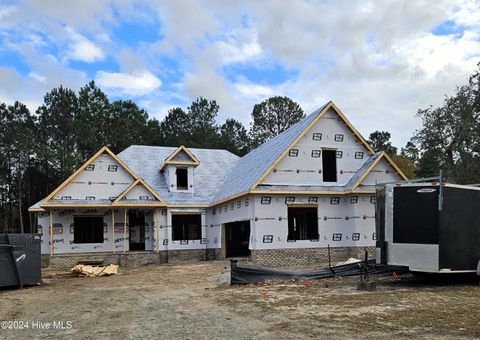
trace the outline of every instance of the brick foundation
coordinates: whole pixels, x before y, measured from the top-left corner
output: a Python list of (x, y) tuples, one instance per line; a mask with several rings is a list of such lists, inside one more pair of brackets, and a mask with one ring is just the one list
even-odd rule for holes
[[(240, 262), (249, 262), (265, 266), (276, 267), (294, 266), (320, 263), (321, 264), (328, 264), (328, 248), (310, 248), (288, 249), (253, 250), (250, 259)], [(332, 265), (335, 265), (337, 262), (344, 261), (351, 257), (360, 259), (364, 259), (364, 247), (339, 247), (337, 248), (330, 248), (330, 252)], [(375, 247), (366, 247), (370, 258), (375, 258)]]
[(225, 257), (223, 256), (222, 249), (207, 249), (207, 260), (211, 261), (214, 260), (225, 260)]
[[(163, 263), (179, 263), (193, 261), (218, 260), (224, 260), (221, 249), (198, 249), (196, 250), (174, 250), (155, 252), (130, 252), (118, 254), (107, 253), (62, 254), (51, 257), (48, 255), (42, 255), (42, 267), (50, 266), (65, 269), (69, 269), (76, 265), (79, 261), (86, 260), (94, 260), (103, 261), (104, 264), (117, 264), (123, 267), (134, 267), (154, 263), (158, 264)], [(328, 248), (309, 248), (289, 249), (252, 250), (250, 257), (241, 259), (240, 262), (245, 263), (252, 263), (272, 267), (278, 267), (295, 266), (311, 264), (319, 264), (324, 265), (328, 264)], [(344, 261), (351, 257), (363, 259), (364, 255), (364, 247), (340, 247), (336, 248), (330, 248), (331, 261), (334, 266), (339, 261)], [(367, 247), (369, 254), (369, 258), (375, 258), (375, 247)]]
[(209, 254), (211, 254), (214, 249), (194, 249), (192, 250), (175, 250), (161, 251), (160, 253), (161, 259), (161, 263), (174, 263), (194, 261), (202, 261), (209, 260)]
[(65, 269), (69, 269), (76, 265), (79, 261), (86, 260), (90, 260), (103, 261), (104, 264), (116, 264), (125, 267), (134, 267), (154, 263), (158, 264), (163, 263), (174, 263), (194, 261), (217, 260), (222, 259), (221, 249), (201, 249), (197, 250), (178, 250), (160, 251), (159, 253), (146, 251), (147, 252), (130, 252), (117, 254), (109, 253), (92, 253), (70, 254), (59, 254), (52, 257), (48, 255), (42, 255), (42, 268), (50, 266)]

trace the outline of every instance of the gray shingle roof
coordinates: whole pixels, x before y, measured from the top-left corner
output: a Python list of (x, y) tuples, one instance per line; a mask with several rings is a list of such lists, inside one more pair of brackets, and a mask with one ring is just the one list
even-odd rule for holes
[(349, 181), (345, 186), (346, 189), (352, 189), (354, 185), (358, 180), (360, 178), (363, 176), (373, 162), (383, 153), (379, 152), (378, 152), (372, 155), (371, 155), (367, 158), (365, 162)]
[(188, 148), (189, 151), (200, 161), (200, 165), (195, 168), (194, 183), (193, 193), (173, 192), (169, 192), (164, 175), (160, 169), (165, 160), (178, 147), (165, 147), (132, 145), (117, 155), (125, 163), (154, 190), (169, 204), (209, 204), (217, 193), (227, 174), (237, 162), (239, 157), (225, 150)]
[(235, 166), (230, 172), (214, 199), (215, 202), (241, 193), (247, 191), (282, 153), (306, 128), (318, 115), (325, 107), (327, 103), (282, 133), (268, 141), (256, 149), (241, 158)]
[(43, 209), (40, 206), (40, 205), (43, 200), (37, 202), (28, 208), (30, 209), (28, 210), (35, 209)]
[[(210, 204), (248, 191), (260, 177), (278, 158), (298, 136), (302, 134), (307, 127), (320, 113), (329, 104), (327, 103), (282, 133), (241, 158), (225, 150), (187, 148), (201, 163), (195, 169), (193, 193), (179, 192), (169, 192), (164, 175), (160, 170), (166, 159), (178, 147), (165, 147), (132, 145), (117, 155), (125, 163), (169, 204), (183, 204), (187, 205), (202, 204)], [(256, 189), (304, 191), (343, 191), (352, 189), (357, 180), (361, 177), (380, 154), (380, 152), (370, 156), (345, 186), (310, 186), (278, 185), (274, 186), (260, 185)], [(52, 200), (48, 203), (58, 203), (101, 204), (110, 205), (110, 201), (101, 202), (89, 200), (70, 200), (66, 203), (59, 200)], [(358, 189), (371, 189), (375, 186), (359, 186)], [(39, 208), (39, 202), (30, 208)], [(182, 160), (186, 155), (178, 155)]]

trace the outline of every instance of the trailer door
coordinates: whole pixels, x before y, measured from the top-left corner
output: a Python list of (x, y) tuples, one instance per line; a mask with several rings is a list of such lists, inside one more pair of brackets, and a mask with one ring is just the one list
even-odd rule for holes
[(393, 221), (393, 243), (399, 243), (422, 244), (438, 244), (439, 234), (439, 221), (438, 202), (439, 192), (438, 187), (432, 186), (403, 186), (394, 188)]

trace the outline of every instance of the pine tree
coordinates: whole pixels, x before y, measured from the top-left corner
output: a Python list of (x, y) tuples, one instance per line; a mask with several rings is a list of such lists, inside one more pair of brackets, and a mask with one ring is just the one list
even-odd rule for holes
[(284, 131), (305, 117), (304, 113), (299, 104), (287, 97), (276, 96), (265, 100), (260, 103), (255, 105), (252, 112), (252, 121), (250, 131), (250, 135), (252, 144), (252, 148), (256, 148), (271, 138), (276, 136)]

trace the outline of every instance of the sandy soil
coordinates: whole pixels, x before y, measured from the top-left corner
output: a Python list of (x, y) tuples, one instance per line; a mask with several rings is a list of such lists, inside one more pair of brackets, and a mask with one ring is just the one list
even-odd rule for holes
[[(80, 339), (159, 339), (247, 339), (338, 338), (428, 338), (443, 339), (460, 338), (471, 339), (480, 337), (480, 288), (475, 280), (441, 280), (437, 277), (425, 279), (380, 279), (377, 292), (360, 292), (356, 290), (356, 279), (332, 279), (316, 281), (300, 281), (240, 286), (228, 286), (229, 271), (227, 262), (205, 262), (192, 264), (149, 266), (128, 270), (121, 269), (119, 276), (94, 278), (74, 277), (61, 272), (49, 270), (44, 273), (45, 281), (42, 285), (21, 290), (0, 290), (0, 320), (29, 322), (29, 329), (0, 329), (0, 338), (15, 339), (75, 338)], [(38, 329), (41, 324), (63, 321), (65, 329)], [(71, 329), (66, 322), (71, 320)]]

